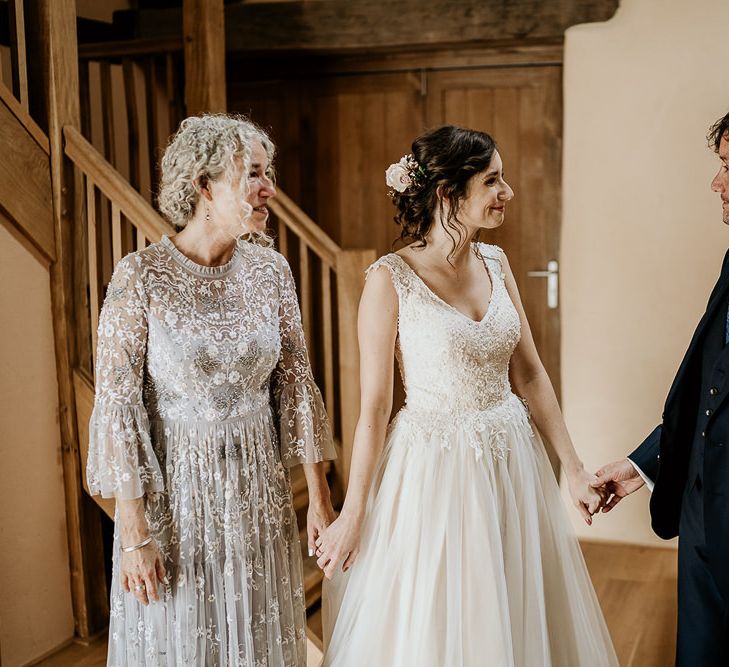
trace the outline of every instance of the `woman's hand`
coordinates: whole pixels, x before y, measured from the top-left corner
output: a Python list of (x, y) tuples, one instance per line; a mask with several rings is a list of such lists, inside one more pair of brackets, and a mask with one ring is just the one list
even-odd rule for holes
[(310, 499), (307, 515), (307, 526), (308, 548), (309, 556), (313, 556), (316, 551), (316, 543), (318, 538), (323, 534), (325, 530), (336, 518), (336, 514), (332, 506), (329, 496), (325, 498), (319, 499)]
[[(130, 552), (122, 551), (120, 572), (123, 589), (134, 594), (141, 603), (146, 605), (151, 601), (159, 601), (158, 582), (166, 583), (166, 574), (157, 542), (153, 540), (143, 547)], [(122, 547), (128, 547), (145, 541), (150, 532), (144, 511), (144, 498), (117, 499), (118, 519)]]
[(134, 594), (137, 599), (144, 605), (148, 605), (150, 601), (155, 602), (159, 601), (158, 583), (167, 583), (165, 570), (159, 548), (154, 538), (148, 545), (131, 552), (121, 552), (121, 582), (123, 589)]
[(595, 475), (590, 474), (581, 467), (567, 474), (569, 490), (573, 503), (581, 514), (588, 525), (592, 525), (592, 515), (599, 511), (600, 508), (606, 500), (606, 492), (602, 489), (597, 489), (592, 486), (596, 479)]
[(340, 515), (323, 533), (316, 541), (316, 555), (318, 556), (317, 565), (321, 568), (328, 579), (332, 578), (341, 565), (345, 572), (354, 564), (359, 551), (360, 541), (361, 519), (354, 517), (347, 513), (345, 508)]

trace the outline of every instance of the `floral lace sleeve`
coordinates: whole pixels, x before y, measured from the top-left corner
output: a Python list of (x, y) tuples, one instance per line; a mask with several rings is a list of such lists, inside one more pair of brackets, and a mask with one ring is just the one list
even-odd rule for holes
[(272, 389), (274, 405), (278, 416), (281, 454), (284, 464), (289, 467), (302, 463), (313, 463), (336, 458), (328, 419), (320, 392), (313, 379), (302, 328), (301, 316), (293, 279), (288, 263), (282, 258), (280, 278), (280, 323), (281, 351), (279, 360), (272, 377)]
[(163, 491), (162, 473), (151, 443), (149, 421), (143, 401), (143, 382), (147, 335), (147, 301), (133, 254), (121, 260), (117, 266), (109, 286), (99, 321), (96, 366), (95, 403), (89, 427), (89, 452), (87, 464), (87, 479), (90, 493), (125, 500), (142, 497), (145, 493)]

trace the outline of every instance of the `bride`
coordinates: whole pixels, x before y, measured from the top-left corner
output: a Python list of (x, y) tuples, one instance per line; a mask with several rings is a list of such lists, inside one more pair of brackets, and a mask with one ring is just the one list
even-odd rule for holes
[[(341, 514), (317, 540), (318, 563), (328, 578), (324, 610), (327, 647), (323, 664), (341, 666), (547, 666), (572, 667), (617, 665), (617, 659), (577, 541), (570, 526), (541, 438), (555, 449), (566, 475), (572, 502), (588, 524), (602, 502), (573, 447), (549, 379), (538, 356), (509, 263), (500, 248), (474, 241), (479, 232), (501, 226), (513, 192), (504, 179), (501, 158), (489, 134), (447, 125), (424, 134), (412, 144), (412, 153), (388, 169), (387, 176), (406, 248), (378, 259), (370, 268), (359, 311), (362, 403), (356, 432), (348, 492)], [(393, 356), (397, 357), (407, 393), (406, 404), (387, 428), (392, 401)]]

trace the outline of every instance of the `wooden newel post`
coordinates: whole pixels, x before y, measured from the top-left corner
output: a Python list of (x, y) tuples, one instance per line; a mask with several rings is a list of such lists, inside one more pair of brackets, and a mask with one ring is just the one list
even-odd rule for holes
[(342, 456), (336, 465), (345, 489), (348, 483), (354, 435), (360, 408), (359, 357), (357, 323), (359, 302), (365, 279), (365, 269), (376, 259), (375, 250), (342, 250), (337, 257), (337, 288), (340, 392)]
[(77, 350), (74, 299), (74, 215), (76, 196), (73, 180), (73, 170), (64, 158), (63, 126), (80, 127), (79, 90), (75, 0), (26, 0), (28, 51), (36, 54), (31, 80), (31, 107), (38, 122), (47, 130), (49, 139), (55, 258), (50, 267), (50, 281), (59, 403), (59, 420), (61, 440), (72, 600), (77, 637), (87, 638), (104, 628), (109, 620), (99, 510), (83, 491), (73, 378)]
[(223, 0), (183, 0), (184, 61), (185, 65), (185, 92), (186, 114), (190, 116), (206, 112), (225, 112), (227, 108), (226, 95), (225, 62), (225, 25)]

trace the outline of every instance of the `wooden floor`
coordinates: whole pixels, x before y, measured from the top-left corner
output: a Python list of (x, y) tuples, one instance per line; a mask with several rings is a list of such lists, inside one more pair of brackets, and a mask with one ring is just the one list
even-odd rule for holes
[(677, 583), (677, 553), (674, 549), (582, 542), (581, 546), (622, 667), (669, 667), (674, 666), (676, 625)]
[(74, 643), (61, 651), (33, 665), (61, 667), (101, 667), (106, 665), (107, 643), (107, 637), (105, 633), (88, 646)]
[[(582, 542), (582, 549), (622, 667), (671, 667), (674, 660), (676, 620), (676, 585), (677, 567), (675, 550), (650, 547), (639, 547), (606, 543)], [(44, 667), (93, 667), (105, 665), (106, 651), (106, 636), (87, 647), (75, 644), (38, 664)], [(321, 626), (319, 617), (313, 619), (312, 628)]]

